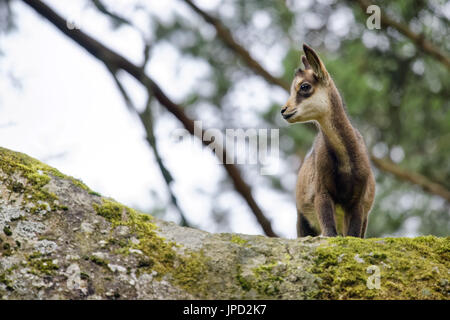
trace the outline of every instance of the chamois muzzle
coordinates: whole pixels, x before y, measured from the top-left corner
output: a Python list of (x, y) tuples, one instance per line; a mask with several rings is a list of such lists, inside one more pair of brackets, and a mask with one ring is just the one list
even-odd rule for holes
[(293, 113), (285, 114), (285, 113), (288, 107), (286, 106), (282, 108), (281, 113), (284, 119), (286, 119), (286, 120), (293, 116), (296, 112), (297, 111), (291, 112)]

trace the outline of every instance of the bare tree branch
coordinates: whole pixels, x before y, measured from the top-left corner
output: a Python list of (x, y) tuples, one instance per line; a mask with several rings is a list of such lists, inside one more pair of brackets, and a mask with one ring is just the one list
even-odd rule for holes
[(238, 43), (234, 38), (229, 30), (222, 24), (220, 20), (207, 13), (198, 7), (190, 0), (184, 0), (193, 10), (203, 17), (203, 19), (214, 27), (218, 35), (228, 47), (237, 53), (243, 59), (250, 69), (267, 80), (268, 82), (284, 88), (285, 90), (289, 90), (289, 84), (278, 78), (274, 76), (258, 63), (243, 46)]
[(401, 179), (407, 181), (411, 183), (420, 186), (424, 190), (429, 193), (437, 195), (445, 199), (450, 202), (450, 192), (443, 186), (432, 181), (423, 175), (412, 172), (409, 172), (401, 168), (389, 160), (382, 159), (371, 156), (372, 162), (381, 170), (388, 172)]
[[(446, 66), (450, 70), (450, 59), (448, 56), (432, 43), (426, 39), (425, 39), (423, 35), (415, 33), (409, 29), (406, 25), (400, 23), (390, 18), (385, 12), (381, 11), (381, 24), (387, 27), (391, 27), (395, 29), (406, 37), (410, 39), (416, 46), (424, 52), (430, 55)], [(370, 7), (370, 2), (366, 0), (352, 0), (357, 2), (364, 12), (365, 14), (369, 5)]]
[[(184, 0), (193, 10), (203, 17), (205, 21), (212, 25), (216, 30), (217, 34), (228, 47), (240, 56), (244, 62), (248, 65), (251, 70), (260, 75), (268, 82), (283, 88), (289, 92), (289, 85), (280, 79), (273, 76), (261, 65), (251, 57), (248, 51), (233, 38), (232, 34), (220, 21), (220, 20), (207, 13), (198, 7), (190, 0)], [(438, 195), (448, 200), (448, 195), (450, 192), (443, 186), (418, 173), (412, 173), (408, 174), (407, 171), (396, 164), (391, 162), (387, 166), (384, 160), (374, 157), (376, 156), (371, 155), (372, 162), (376, 167), (382, 171), (388, 172), (394, 175), (397, 179), (410, 182), (410, 183), (419, 185), (427, 192)], [(434, 47), (420, 36), (415, 34), (415, 38), (421, 37), (421, 45), (429, 49)], [(435, 52), (435, 57), (439, 56), (438, 51), (432, 49), (427, 53)], [(448, 64), (448, 58), (445, 59), (445, 56), (441, 55), (444, 59), (439, 61), (447, 61)], [(365, 0), (356, 0), (360, 2)], [(396, 24), (394, 20), (392, 23)], [(407, 33), (411, 35), (413, 33)]]
[[(81, 46), (95, 57), (109, 66), (114, 70), (119, 69), (123, 70), (128, 73), (149, 90), (157, 100), (163, 106), (176, 117), (191, 134), (194, 135), (194, 121), (187, 116), (182, 107), (172, 101), (152, 79), (144, 73), (142, 69), (132, 63), (124, 57), (113, 51), (80, 30), (76, 29), (70, 30), (67, 26), (67, 21), (60, 16), (43, 2), (38, 0), (22, 0), (39, 14), (44, 17), (63, 33)], [(222, 163), (233, 183), (236, 190), (244, 198), (258, 222), (267, 236), (273, 237), (277, 236), (273, 230), (271, 224), (257, 204), (253, 197), (251, 188), (242, 178), (238, 168), (233, 164)], [(226, 150), (224, 147), (221, 151), (216, 151), (216, 155), (222, 153), (223, 159), (227, 159), (226, 154)], [(209, 142), (201, 140), (205, 146), (210, 147)]]
[(99, 11), (108, 16), (114, 21), (115, 25), (119, 26), (120, 25), (125, 25), (134, 26), (132, 22), (127, 19), (112, 12), (108, 10), (101, 0), (91, 0), (94, 5)]
[(139, 113), (139, 116), (143, 125), (146, 130), (147, 136), (147, 140), (154, 152), (157, 163), (168, 188), (171, 201), (175, 207), (178, 211), (181, 219), (180, 225), (185, 226), (191, 226), (187, 219), (185, 214), (179, 205), (178, 200), (174, 193), (172, 189), (172, 185), (174, 181), (173, 177), (169, 171), (164, 164), (159, 152), (157, 145), (156, 138), (154, 134), (153, 120), (153, 116), (152, 111), (150, 105), (151, 99), (150, 95), (145, 109), (142, 113)]

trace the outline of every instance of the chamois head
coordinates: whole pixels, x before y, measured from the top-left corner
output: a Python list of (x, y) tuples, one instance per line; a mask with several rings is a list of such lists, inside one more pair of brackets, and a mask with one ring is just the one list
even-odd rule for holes
[(314, 120), (319, 120), (330, 113), (329, 90), (333, 87), (331, 79), (322, 61), (313, 49), (304, 44), (303, 49), (306, 56), (302, 56), (302, 60), (304, 67), (304, 71), (300, 68), (296, 70), (290, 91), (290, 96), (287, 102), (282, 108), (281, 113), (284, 119), (289, 123), (313, 121)]

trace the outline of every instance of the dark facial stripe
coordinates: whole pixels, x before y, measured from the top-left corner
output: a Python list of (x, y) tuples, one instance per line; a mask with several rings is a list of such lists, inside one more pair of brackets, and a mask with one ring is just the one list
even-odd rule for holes
[[(296, 103), (299, 104), (305, 99), (309, 97), (314, 93), (314, 89), (318, 84), (317, 78), (316, 77), (311, 70), (301, 70), (300, 68), (296, 70), (295, 76), (300, 78), (301, 82), (301, 83), (306, 82), (312, 86), (312, 87), (309, 92), (304, 93), (299, 90), (297, 90), (296, 95)], [(295, 77), (294, 80), (295, 81), (296, 81)]]
[(314, 93), (314, 89), (311, 89), (309, 92), (305, 93), (298, 90), (296, 96), (296, 103), (299, 104), (304, 100), (309, 97)]

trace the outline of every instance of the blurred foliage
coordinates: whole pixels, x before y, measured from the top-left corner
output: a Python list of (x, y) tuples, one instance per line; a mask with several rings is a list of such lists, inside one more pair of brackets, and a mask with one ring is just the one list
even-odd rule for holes
[[(317, 49), (341, 92), (352, 120), (362, 133), (370, 150), (378, 157), (390, 157), (403, 168), (420, 173), (450, 189), (450, 89), (449, 70), (432, 57), (425, 54), (406, 38), (393, 29), (368, 30), (365, 24), (367, 17), (354, 1), (334, 0), (298, 1), (286, 0), (221, 0), (210, 13), (221, 20), (238, 42), (248, 49), (253, 56), (277, 76), (290, 83), (294, 71), (299, 65), (301, 43), (305, 42)], [(253, 80), (264, 81), (252, 73), (241, 59), (216, 36), (214, 29), (180, 0), (183, 10), (175, 10), (169, 19), (160, 17), (150, 10), (146, 11), (150, 22), (152, 47), (165, 43), (174, 46), (188, 59), (194, 59), (207, 65), (209, 72), (185, 98), (184, 104), (191, 116), (202, 120), (204, 107), (213, 109), (222, 129), (242, 126), (240, 115), (236, 110), (243, 110), (245, 106), (236, 105), (235, 98), (243, 83)], [(377, 197), (370, 219), (368, 236), (401, 235), (407, 227), (420, 234), (449, 235), (450, 225), (450, 205), (436, 196), (431, 196), (409, 183), (397, 180), (388, 174), (376, 170), (377, 184)], [(448, 5), (445, 0), (393, 1), (375, 1), (390, 17), (422, 35), (448, 54), (450, 49), (449, 34)], [(252, 128), (281, 127), (281, 159), (304, 158), (316, 134), (305, 125), (286, 126), (280, 119), (280, 91), (255, 113)], [(278, 193), (293, 194), (282, 181), (285, 171), (278, 176), (260, 177)], [(120, 27), (121, 19), (106, 9), (108, 2), (92, 1), (97, 9), (114, 19), (114, 27)], [(226, 213), (217, 208), (213, 218), (220, 222)], [(268, 93), (279, 90), (268, 84), (264, 84)], [(295, 175), (296, 168), (291, 167), (288, 174)], [(267, 63), (267, 56), (274, 57), (272, 63)], [(140, 5), (136, 10), (143, 10)]]
[(11, 9), (11, 5), (10, 0), (1, 0), (0, 3), (0, 35), (5, 32), (7, 32), (11, 31), (14, 27), (13, 19), (14, 17)]

